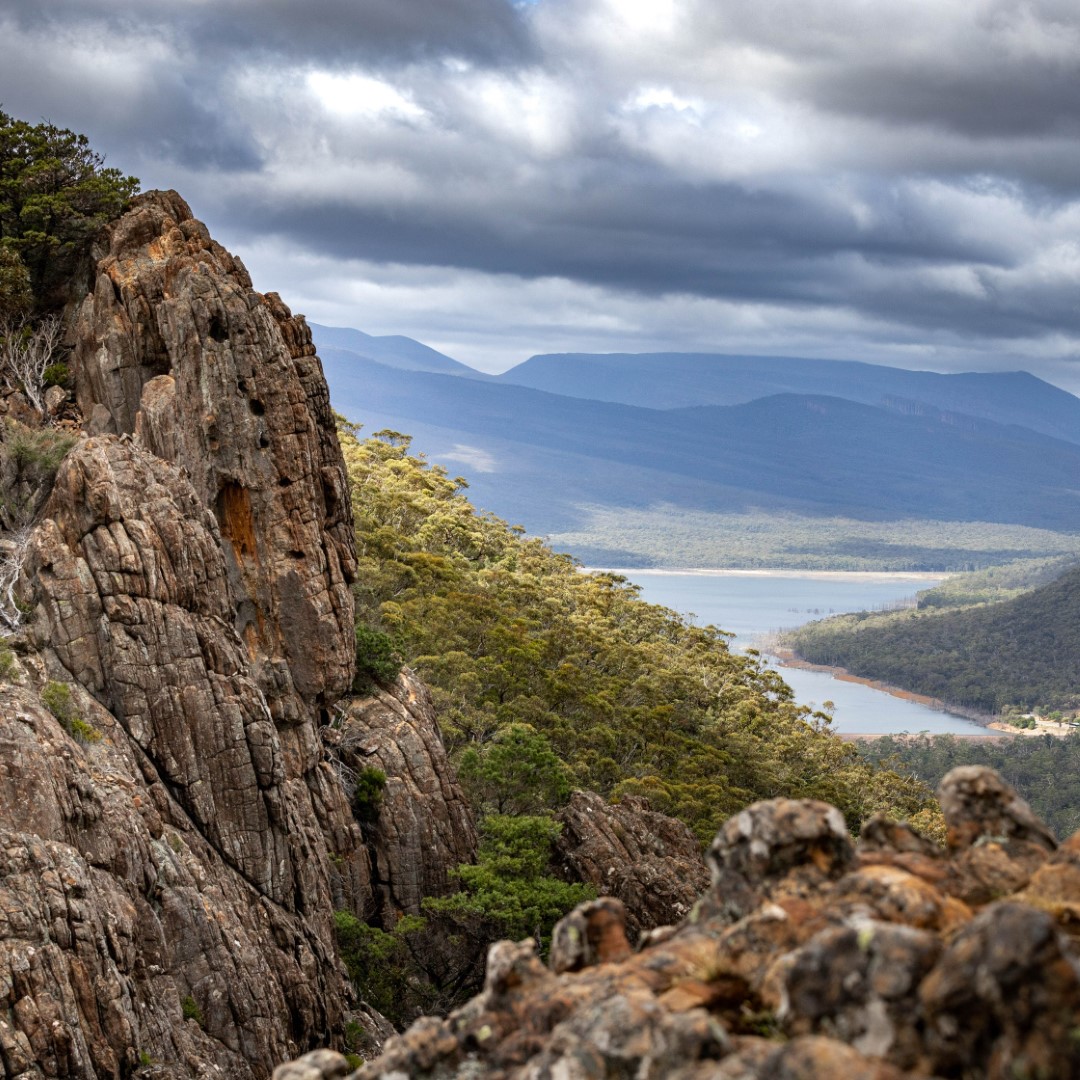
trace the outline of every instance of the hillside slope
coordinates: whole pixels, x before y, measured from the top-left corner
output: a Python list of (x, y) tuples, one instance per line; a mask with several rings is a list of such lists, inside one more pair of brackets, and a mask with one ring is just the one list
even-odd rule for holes
[(886, 616), (866, 613), (832, 619), (802, 627), (784, 639), (802, 657), (811, 662), (842, 667), (860, 676), (877, 679), (951, 703), (994, 713), (1007, 708), (1080, 709), (1080, 569), (1073, 569), (1046, 585), (1008, 601), (958, 610), (905, 612)]

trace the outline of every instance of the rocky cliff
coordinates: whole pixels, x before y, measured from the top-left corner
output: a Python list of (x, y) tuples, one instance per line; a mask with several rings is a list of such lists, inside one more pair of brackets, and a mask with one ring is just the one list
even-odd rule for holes
[[(875, 817), (854, 846), (839, 811), (823, 803), (779, 799), (752, 805), (722, 826), (709, 852), (712, 883), (689, 916), (676, 926), (650, 933), (637, 953), (627, 943), (622, 902), (607, 898), (581, 906), (556, 927), (549, 965), (542, 964), (531, 941), (498, 943), (490, 949), (484, 993), (445, 1019), (423, 1018), (354, 1075), (353, 1080), (397, 1080), (402, 1077), (541, 1080), (628, 1077), (692, 1080), (924, 1080), (930, 1077), (1063, 1080), (1080, 1075), (1080, 946), (1080, 834), (1060, 846), (1019, 797), (989, 769), (967, 766), (947, 776), (939, 793), (948, 825), (948, 851), (942, 851), (902, 826)], [(328, 1080), (348, 1073), (343, 1059), (323, 1052), (279, 1069), (276, 1080)]]
[(350, 995), (333, 947), (333, 909), (343, 906), (364, 917), (390, 903), (406, 910), (445, 879), (446, 867), (469, 857), (476, 839), (429, 716), (402, 704), (394, 725), (358, 736), (368, 754), (397, 755), (416, 786), (446, 806), (439, 847), (427, 845), (427, 812), (396, 824), (393, 837), (365, 836), (350, 807), (346, 766), (328, 744), (371, 711), (347, 704), (353, 666), (352, 545), (350, 505), (325, 382), (306, 325), (275, 296), (256, 293), (242, 264), (217, 245), (175, 192), (143, 195), (97, 239), (86, 296), (70, 314), (69, 337), (84, 435), (67, 456), (30, 534), (12, 553), (22, 568), (15, 591), (23, 625), (0, 657), (0, 1059), (6, 1076), (112, 1077), (152, 1068), (155, 1076), (265, 1077), (278, 1061), (340, 1038)]

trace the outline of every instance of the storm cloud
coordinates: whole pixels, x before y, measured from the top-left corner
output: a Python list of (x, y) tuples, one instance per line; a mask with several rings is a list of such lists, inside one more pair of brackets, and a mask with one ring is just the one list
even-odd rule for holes
[(937, 369), (1026, 367), (1074, 390), (1080, 383), (1080, 112), (1080, 8), (1060, 0), (917, 0), (901, 5), (793, 0), (425, 0), (174, 0), (169, 5), (98, 0), (6, 4), (0, 19), (0, 101), (9, 113), (82, 129), (113, 163), (153, 185), (177, 187), (217, 235), (246, 259), (260, 287), (277, 289), (317, 320), (415, 336), (467, 362), (494, 369), (543, 351), (677, 348), (848, 357)]

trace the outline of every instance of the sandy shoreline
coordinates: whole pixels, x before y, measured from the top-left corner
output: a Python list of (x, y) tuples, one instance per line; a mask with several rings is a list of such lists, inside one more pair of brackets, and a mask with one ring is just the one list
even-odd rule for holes
[(799, 578), (817, 580), (847, 580), (855, 579), (865, 581), (938, 581), (953, 575), (947, 572), (877, 571), (835, 571), (756, 568), (752, 569), (698, 568), (617, 568), (588, 566), (581, 569), (587, 573), (608, 573), (626, 576), (665, 576), (688, 575), (722, 577), (754, 577)]
[(816, 671), (827, 674), (838, 680), (863, 685), (880, 692), (942, 712), (957, 716), (988, 727), (994, 720), (993, 715), (978, 712), (974, 710), (963, 710), (948, 708), (938, 699), (929, 696), (907, 691), (883, 682), (855, 675), (842, 668), (810, 663), (798, 657), (789, 649), (772, 647), (768, 653), (782, 667)]

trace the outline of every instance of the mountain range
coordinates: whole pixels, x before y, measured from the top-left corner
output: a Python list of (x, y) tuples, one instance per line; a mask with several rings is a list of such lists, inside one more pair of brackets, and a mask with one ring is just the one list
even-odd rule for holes
[[(913, 521), (984, 523), (1074, 533), (1080, 531), (1080, 399), (1027, 373), (937, 374), (845, 361), (698, 354), (538, 355), (499, 376), (483, 375), (406, 337), (381, 338), (315, 325), (313, 329), (336, 408), (371, 432), (386, 427), (413, 435), (415, 449), (467, 477), (474, 502), (539, 534), (586, 536), (597, 515), (662, 509), (658, 523), (683, 513), (797, 518), (804, 521), (843, 519), (881, 523)], [(635, 551), (622, 544), (624, 561), (633, 561)]]

